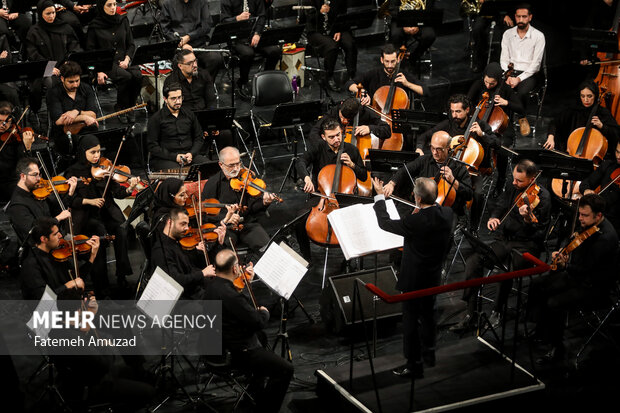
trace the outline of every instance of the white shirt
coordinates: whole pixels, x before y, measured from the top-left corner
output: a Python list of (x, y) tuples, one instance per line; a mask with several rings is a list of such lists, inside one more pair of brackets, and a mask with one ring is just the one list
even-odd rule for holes
[(506, 72), (509, 63), (513, 63), (515, 70), (524, 72), (517, 77), (522, 81), (530, 77), (539, 71), (541, 64), (545, 48), (545, 37), (542, 32), (529, 25), (528, 31), (522, 39), (517, 32), (518, 27), (516, 26), (505, 31), (502, 38), (500, 64), (502, 69)]

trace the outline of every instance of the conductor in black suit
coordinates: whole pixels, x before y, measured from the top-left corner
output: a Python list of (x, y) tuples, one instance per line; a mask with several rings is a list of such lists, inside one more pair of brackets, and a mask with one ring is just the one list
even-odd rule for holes
[[(382, 182), (373, 177), (373, 185), (377, 193), (374, 206), (380, 228), (404, 237), (403, 254), (399, 276), (396, 286), (399, 291), (407, 292), (439, 286), (440, 282), (442, 265), (449, 250), (452, 231), (453, 212), (451, 208), (441, 206), (435, 203), (437, 196), (437, 185), (433, 179), (420, 177), (415, 180), (414, 196), (417, 207), (412, 214), (397, 220), (392, 220), (387, 212)], [(436, 324), (434, 314), (435, 296), (431, 295), (417, 299), (403, 302), (403, 351), (408, 363), (392, 371), (397, 376), (423, 378), (423, 369), (422, 356), (428, 367), (433, 367), (435, 363)], [(421, 324), (422, 331), (417, 327)]]

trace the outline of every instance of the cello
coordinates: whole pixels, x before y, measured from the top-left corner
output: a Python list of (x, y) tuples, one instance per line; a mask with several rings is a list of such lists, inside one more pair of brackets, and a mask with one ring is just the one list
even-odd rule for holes
[(514, 63), (509, 63), (507, 71), (503, 75), (495, 91), (492, 96), (489, 96), (488, 92), (484, 92), (482, 96), (485, 102), (477, 118), (489, 124), (493, 132), (501, 134), (505, 131), (509, 123), (509, 117), (501, 107), (495, 105), (495, 97), (504, 84), (506, 79), (511, 76), (514, 71)]
[[(371, 135), (356, 136), (355, 131), (359, 124), (359, 111), (354, 118), (353, 125), (345, 127), (344, 142), (350, 143), (358, 148), (362, 159), (366, 159), (368, 156), (368, 150), (371, 149)], [(363, 196), (370, 196), (372, 193), (372, 184), (370, 172), (367, 172), (367, 177), (365, 181), (357, 180), (358, 193)], [(361, 96), (362, 85), (358, 85), (358, 91), (355, 97), (359, 100)]]
[[(601, 103), (604, 107), (608, 108), (617, 122), (620, 122), (620, 72), (618, 63), (620, 59), (620, 53), (599, 53), (598, 56), (601, 61), (599, 71), (594, 81), (599, 87), (601, 96), (605, 95), (606, 97)], [(620, 50), (620, 32), (618, 34), (620, 14), (620, 4), (617, 4), (614, 19), (614, 24), (610, 31), (616, 33), (618, 44), (618, 50)]]
[[(396, 85), (395, 79), (400, 70), (400, 65), (406, 54), (406, 49), (403, 45), (398, 55), (398, 61), (394, 70), (389, 86), (382, 86), (373, 94), (372, 107), (380, 114), (382, 119), (392, 127), (391, 113), (392, 109), (407, 109), (410, 105), (410, 101), (407, 92)], [(386, 150), (401, 151), (403, 144), (403, 136), (399, 133), (392, 133), (391, 137), (385, 140), (380, 148)]]
[(468, 165), (467, 167), (470, 174), (474, 174), (477, 173), (478, 169), (484, 158), (484, 150), (481, 144), (476, 140), (471, 138), (471, 128), (474, 122), (476, 122), (481, 109), (488, 99), (488, 93), (487, 98), (483, 98), (479, 103), (475, 111), (468, 124), (464, 135), (458, 135), (453, 137), (450, 143), (450, 147), (454, 154), (454, 158)]

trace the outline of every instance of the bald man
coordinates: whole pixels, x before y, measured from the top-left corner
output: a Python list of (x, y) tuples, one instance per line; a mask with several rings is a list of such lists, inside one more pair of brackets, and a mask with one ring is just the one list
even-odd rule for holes
[[(241, 198), (241, 192), (234, 191), (230, 185), (230, 181), (239, 177), (243, 166), (240, 158), (240, 154), (237, 148), (228, 146), (219, 151), (219, 165), (221, 170), (207, 181), (204, 187), (202, 195), (203, 199), (215, 198), (222, 203), (239, 205), (248, 208), (243, 208), (232, 216), (228, 222), (234, 225), (243, 224), (243, 229), (236, 231), (227, 231), (227, 243), (229, 235), (235, 244), (239, 241), (248, 246), (251, 250), (256, 252), (268, 243), (269, 236), (258, 220), (265, 212), (274, 199), (273, 194), (267, 193), (255, 198), (245, 195)], [(223, 219), (226, 214), (226, 210), (222, 209), (218, 218)]]

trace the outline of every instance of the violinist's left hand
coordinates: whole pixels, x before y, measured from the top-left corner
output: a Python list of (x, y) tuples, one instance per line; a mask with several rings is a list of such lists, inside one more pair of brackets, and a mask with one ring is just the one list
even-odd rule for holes
[(370, 130), (369, 126), (365, 125), (360, 125), (362, 126), (358, 126), (355, 130), (355, 135), (358, 136), (370, 135)]
[(250, 276), (250, 281), (253, 280), (254, 276), (254, 270), (253, 263), (251, 262), (245, 266), (245, 272), (247, 272)]
[(345, 165), (351, 168), (354, 168), (355, 166), (350, 157), (347, 153), (342, 153), (341, 157), (341, 161), (343, 161)]
[(24, 131), (22, 134), (22, 139), (26, 150), (30, 150), (31, 147), (34, 141), (34, 135), (32, 131), (28, 130), (29, 131)]
[(69, 185), (69, 190), (68, 192), (69, 196), (73, 196), (74, 193), (77, 186), (77, 181), (78, 183), (77, 177), (73, 176), (67, 180), (67, 182)]
[(92, 264), (98, 252), (98, 250), (100, 246), (100, 241), (99, 236), (95, 235), (93, 235), (90, 239), (86, 241), (87, 244), (91, 246), (91, 252), (89, 260)]
[(559, 251), (556, 251), (552, 253), (552, 259), (556, 261), (558, 268), (563, 268), (567, 265), (568, 261), (568, 256), (565, 254), (559, 254)]
[(474, 122), (471, 128), (470, 127), (470, 132), (475, 134), (480, 137), (483, 135), (483, 132), (478, 122)]
[(238, 205), (234, 204), (234, 205), (226, 205), (227, 213), (225, 217), (220, 223), (221, 225), (225, 225), (229, 223), (232, 217), (238, 210)]
[(599, 117), (597, 116), (593, 116), (591, 122), (596, 128), (600, 129), (604, 126), (603, 125)]
[(266, 205), (270, 205), (275, 199), (275, 198), (272, 193), (264, 192), (263, 197), (263, 204)]
[(139, 182), (139, 178), (137, 177), (133, 177), (129, 179), (128, 184), (129, 182), (129, 187), (127, 188), (127, 192), (130, 193), (133, 191), (138, 184)]
[(226, 226), (223, 224), (219, 224), (221, 225), (214, 229), (214, 231), (218, 236), (218, 243), (221, 245), (223, 245), (225, 239), (226, 231)]
[(519, 207), (519, 212), (522, 217), (527, 221), (530, 222), (529, 210), (529, 206), (527, 205), (521, 205), (523, 206)]

